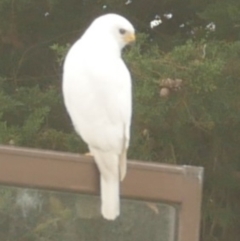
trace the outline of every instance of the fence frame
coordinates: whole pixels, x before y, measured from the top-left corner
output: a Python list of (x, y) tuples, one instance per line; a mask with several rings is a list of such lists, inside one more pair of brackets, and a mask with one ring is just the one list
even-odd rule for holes
[[(167, 202), (177, 204), (180, 206), (177, 224), (177, 241), (199, 241), (199, 236), (201, 212), (202, 187), (203, 181), (203, 167), (183, 166), (147, 163), (136, 161), (129, 161), (127, 175), (125, 179), (121, 184), (121, 197), (132, 199), (137, 199), (158, 202)], [(61, 152), (6, 146), (0, 145), (0, 184), (5, 185), (63, 191), (91, 194), (99, 195), (99, 174), (92, 158), (87, 156)]]

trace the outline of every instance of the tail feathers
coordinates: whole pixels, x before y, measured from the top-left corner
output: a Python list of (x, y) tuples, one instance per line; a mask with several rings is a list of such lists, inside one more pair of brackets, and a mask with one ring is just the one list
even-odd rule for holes
[(105, 180), (105, 178), (101, 176), (101, 199), (102, 203), (101, 210), (103, 217), (108, 220), (114, 220), (118, 217), (120, 213), (119, 186), (119, 180), (114, 178), (115, 179), (111, 179)]
[(101, 185), (101, 211), (104, 218), (108, 220), (115, 220), (120, 213), (120, 208), (119, 185), (119, 156), (115, 154), (107, 152), (103, 152), (103, 151), (90, 148), (91, 153), (94, 155), (95, 161), (99, 169), (101, 177), (100, 179)]
[(127, 169), (127, 151), (129, 144), (130, 133), (129, 132), (129, 126), (127, 129), (126, 126), (124, 126), (125, 135), (123, 139), (123, 149), (120, 155), (119, 162), (120, 179), (122, 181), (123, 181), (126, 175)]
[(119, 163), (120, 176), (120, 180), (123, 181), (126, 175), (127, 169), (127, 150), (126, 148), (120, 156)]

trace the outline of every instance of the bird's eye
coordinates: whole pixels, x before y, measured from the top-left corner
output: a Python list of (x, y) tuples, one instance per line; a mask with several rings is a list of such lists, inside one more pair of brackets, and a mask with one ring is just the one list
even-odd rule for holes
[(123, 35), (124, 34), (126, 33), (126, 30), (121, 28), (120, 30), (119, 28), (119, 33)]

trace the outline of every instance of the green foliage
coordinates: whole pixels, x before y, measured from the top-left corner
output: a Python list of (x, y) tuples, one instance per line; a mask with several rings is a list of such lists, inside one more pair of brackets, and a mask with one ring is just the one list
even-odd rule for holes
[[(134, 111), (132, 141), (130, 151), (130, 156), (137, 159), (179, 164), (204, 165), (206, 173), (205, 182), (203, 224), (203, 234), (204, 240), (213, 240), (217, 238), (222, 241), (231, 236), (231, 240), (238, 240), (234, 235), (236, 231), (240, 209), (235, 201), (239, 192), (239, 181), (235, 176), (236, 171), (240, 168), (239, 158), (240, 154), (239, 149), (240, 139), (238, 134), (240, 115), (238, 102), (240, 90), (238, 68), (230, 64), (239, 60), (238, 54), (240, 50), (239, 41), (231, 44), (217, 41), (211, 42), (202, 41), (198, 42), (189, 41), (185, 45), (176, 47), (169, 53), (157, 52), (154, 46), (140, 54), (138, 44), (125, 55), (133, 73), (134, 91)], [(183, 87), (177, 91), (171, 91), (168, 97), (159, 96), (160, 83), (164, 78), (183, 79)]]
[(240, 17), (239, 12), (240, 14), (240, 5), (239, 1), (232, 0), (228, 1), (221, 0), (209, 4), (199, 15), (202, 18), (208, 21), (214, 22), (216, 24), (217, 30), (215, 34), (216, 38), (225, 38), (231, 40), (240, 38), (239, 37), (239, 31)]
[[(240, 169), (240, 134), (240, 107), (239, 103), (240, 83), (240, 45), (239, 36), (240, 6), (238, 0), (224, 1), (199, 1), (185, 0), (182, 6), (175, 0), (155, 1), (150, 9), (140, 1), (136, 8), (127, 8), (120, 0), (114, 3), (110, 0), (106, 2), (79, 1), (75, 0), (65, 1), (48, 0), (44, 1), (12, 1), (0, 0), (0, 74), (0, 143), (23, 146), (77, 152), (86, 152), (86, 146), (74, 132), (62, 101), (61, 87), (62, 63), (67, 50), (71, 44), (80, 34), (94, 17), (107, 11), (102, 8), (105, 3), (109, 10), (119, 9), (134, 22), (138, 29), (149, 31), (149, 21), (156, 13), (156, 6), (161, 5), (164, 10), (173, 9), (177, 20), (153, 30), (149, 35), (139, 33), (136, 45), (126, 49), (123, 56), (131, 70), (133, 81), (133, 118), (131, 144), (128, 157), (141, 160), (180, 164), (187, 164), (205, 166), (205, 182), (202, 229), (202, 240), (207, 241), (239, 240), (240, 209), (239, 204), (239, 181), (236, 177)], [(165, 97), (160, 94), (165, 79), (182, 80), (181, 86), (176, 90), (169, 88), (169, 93)], [(54, 221), (43, 220), (35, 230), (40, 236), (42, 232), (50, 232)], [(0, 210), (11, 208), (9, 199), (12, 194), (6, 192), (0, 194)], [(178, 25), (187, 21), (195, 32), (190, 41), (188, 33), (190, 29), (180, 30)], [(210, 22), (216, 23), (216, 31), (206, 35), (205, 25)], [(147, 13), (142, 19), (142, 8)]]
[(21, 87), (10, 92), (4, 91), (0, 92), (0, 98), (1, 102), (0, 109), (0, 117), (1, 143), (6, 144), (12, 144), (22, 146), (26, 146), (48, 148), (57, 150), (80, 151), (85, 151), (85, 145), (81, 144), (78, 137), (73, 133), (63, 133), (71, 128), (71, 127), (62, 102), (62, 98), (58, 88), (51, 86), (46, 89), (41, 89), (37, 86), (31, 88), (25, 87)]
[(70, 47), (70, 44), (68, 43), (64, 46), (57, 44), (52, 44), (54, 45), (50, 46), (50, 49), (54, 51), (56, 53), (57, 57), (57, 62), (60, 66), (62, 65), (65, 58), (65, 56), (67, 52), (67, 51)]

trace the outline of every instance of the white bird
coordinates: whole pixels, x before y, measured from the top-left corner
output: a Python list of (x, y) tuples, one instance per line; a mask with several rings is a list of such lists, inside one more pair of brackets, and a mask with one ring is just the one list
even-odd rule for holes
[(122, 16), (115, 14), (107, 14), (96, 18), (83, 35), (70, 49), (65, 60), (63, 74), (63, 93), (65, 105), (76, 131), (88, 145), (90, 151), (94, 158), (100, 172), (101, 194), (101, 212), (104, 218), (110, 220), (114, 220), (120, 213), (119, 180), (123, 180), (126, 174), (127, 164), (127, 150), (129, 146), (132, 109), (131, 76), (124, 62), (121, 57), (121, 52), (124, 47), (135, 40), (135, 32), (134, 28), (130, 22)]

